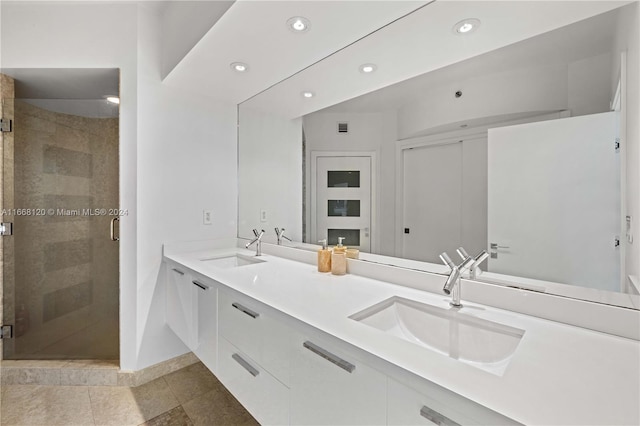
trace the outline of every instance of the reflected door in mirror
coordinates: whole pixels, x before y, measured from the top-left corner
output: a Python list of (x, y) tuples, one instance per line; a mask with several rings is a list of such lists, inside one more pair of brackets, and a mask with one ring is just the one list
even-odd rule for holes
[(311, 175), (315, 178), (312, 187), (314, 191), (312, 202), (312, 241), (327, 239), (329, 245), (336, 245), (339, 237), (345, 237), (344, 245), (359, 249), (366, 252), (370, 251), (371, 231), (371, 156), (316, 156), (315, 173)]

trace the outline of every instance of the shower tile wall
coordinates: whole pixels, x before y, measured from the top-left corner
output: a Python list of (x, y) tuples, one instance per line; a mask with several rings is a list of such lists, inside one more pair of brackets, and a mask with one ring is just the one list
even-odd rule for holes
[(109, 239), (111, 215), (88, 215), (87, 210), (118, 209), (118, 120), (87, 118), (56, 113), (36, 107), (24, 101), (15, 101), (14, 206), (21, 209), (41, 209), (38, 215), (14, 215), (16, 336), (12, 354), (5, 349), (5, 359), (42, 359), (75, 358), (118, 359), (118, 244)]
[[(13, 323), (14, 312), (13, 303), (14, 298), (13, 269), (13, 241), (10, 239), (0, 240), (0, 271), (5, 271), (5, 275), (4, 280), (6, 285), (0, 285), (0, 319), (2, 319), (4, 324), (9, 324)], [(4, 209), (8, 206), (3, 200), (7, 194), (12, 200), (13, 196), (13, 188), (4, 189), (4, 169), (7, 162), (12, 164), (13, 154), (14, 133), (8, 133), (0, 132), (0, 167), (0, 208)], [(14, 120), (14, 115), (13, 100), (15, 92), (13, 78), (0, 73), (0, 117), (6, 120)], [(3, 349), (5, 348), (13, 352), (13, 340), (0, 340), (0, 360)], [(8, 254), (8, 259), (4, 259), (4, 253)], [(7, 306), (3, 303), (4, 299), (8, 301)], [(5, 144), (10, 149), (5, 149)], [(12, 168), (9, 171), (12, 176)], [(4, 279), (0, 274), (0, 280)], [(11, 322), (6, 320), (11, 318)]]

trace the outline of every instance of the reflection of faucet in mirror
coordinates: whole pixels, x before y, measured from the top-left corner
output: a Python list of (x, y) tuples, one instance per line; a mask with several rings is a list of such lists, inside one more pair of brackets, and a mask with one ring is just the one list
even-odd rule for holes
[(283, 238), (291, 242), (293, 241), (285, 235), (284, 236), (285, 228), (277, 228), (276, 226), (275, 231), (277, 238), (277, 245), (281, 245), (282, 244), (282, 240)]
[(265, 232), (264, 230), (261, 230), (261, 232), (258, 232), (257, 229), (253, 229), (253, 232), (255, 236), (255, 238), (244, 246), (248, 249), (252, 244), (256, 243), (256, 255), (254, 256), (261, 256), (261, 240)]
[(455, 265), (446, 252), (443, 252), (440, 256), (440, 258), (451, 270), (443, 287), (443, 292), (448, 295), (452, 295), (452, 300), (449, 304), (455, 308), (460, 308), (463, 306), (460, 302), (461, 295), (460, 282), (461, 274), (469, 268), (475, 263), (475, 259), (468, 255), (459, 265)]
[[(473, 263), (469, 269), (469, 279), (474, 280), (476, 279), (478, 275), (482, 273), (482, 271), (479, 266), (482, 262), (486, 260), (489, 255), (486, 250), (482, 250), (474, 259)], [(456, 251), (462, 260), (466, 260), (470, 256), (463, 247), (459, 247)]]

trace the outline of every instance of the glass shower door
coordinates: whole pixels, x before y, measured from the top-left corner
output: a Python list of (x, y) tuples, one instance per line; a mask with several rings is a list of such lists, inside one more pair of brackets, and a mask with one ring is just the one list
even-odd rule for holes
[(72, 101), (47, 99), (43, 101), (4, 99), (2, 113), (13, 121), (13, 132), (3, 134), (3, 191), (2, 222), (12, 224), (12, 235), (2, 236), (3, 282), (3, 324), (13, 324), (13, 338), (3, 341), (3, 359), (119, 359), (118, 323), (119, 279), (118, 263), (119, 244), (110, 237), (111, 221), (122, 213), (118, 208), (118, 118), (92, 118), (60, 112), (60, 107)]

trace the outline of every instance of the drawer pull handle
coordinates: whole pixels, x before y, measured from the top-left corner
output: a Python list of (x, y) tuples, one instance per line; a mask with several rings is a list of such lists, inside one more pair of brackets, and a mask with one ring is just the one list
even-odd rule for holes
[(246, 370), (253, 376), (255, 377), (259, 375), (259, 371), (256, 369), (239, 355), (240, 354), (234, 353), (232, 356), (232, 358)]
[(203, 284), (196, 280), (193, 280), (192, 283), (203, 290), (208, 290), (209, 288), (209, 287)]
[(259, 317), (259, 313), (253, 311), (236, 302), (232, 303), (232, 306), (237, 309), (249, 316), (255, 319)]
[(426, 406), (423, 406), (420, 411), (420, 415), (425, 418), (439, 426), (460, 426), (458, 423), (439, 413)]
[(304, 347), (308, 349), (312, 352), (329, 361), (348, 372), (351, 373), (354, 371), (356, 366), (341, 358), (333, 354), (309, 341), (305, 341), (303, 344)]
[(172, 270), (180, 275), (184, 275), (184, 272), (178, 269), (174, 268), (172, 268)]

